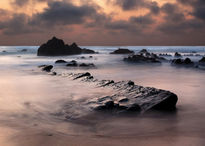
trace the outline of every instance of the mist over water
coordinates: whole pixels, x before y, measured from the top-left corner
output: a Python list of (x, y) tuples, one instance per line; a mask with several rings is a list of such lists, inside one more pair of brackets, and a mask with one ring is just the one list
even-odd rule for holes
[[(123, 62), (123, 58), (128, 55), (111, 55), (108, 53), (118, 48), (118, 47), (85, 47), (98, 51), (100, 54), (91, 55), (94, 57), (89, 59), (89, 55), (77, 55), (61, 57), (37, 57), (36, 52), (38, 47), (20, 47), (0, 47), (0, 88), (0, 128), (2, 132), (0, 135), (0, 145), (18, 146), (21, 145), (37, 145), (41, 138), (49, 142), (44, 145), (65, 145), (65, 138), (78, 144), (96, 145), (100, 142), (106, 145), (121, 145), (125, 144), (134, 145), (137, 143), (140, 145), (203, 145), (205, 144), (205, 126), (202, 124), (205, 123), (205, 80), (204, 76), (205, 70), (191, 68), (171, 66), (169, 62), (155, 65), (135, 64)], [(133, 80), (135, 84), (147, 87), (153, 87), (170, 91), (178, 95), (179, 100), (177, 106), (177, 110), (171, 113), (153, 112), (149, 112), (144, 115), (127, 117), (123, 116), (113, 116), (94, 113), (81, 103), (89, 98), (102, 97), (108, 94), (112, 94), (112, 90), (108, 88), (98, 88), (92, 84), (72, 80), (66, 75), (71, 72), (75, 73), (90, 72), (96, 79), (108, 79), (117, 81), (128, 80)], [(125, 48), (138, 51), (144, 48), (156, 53), (168, 53), (173, 54), (177, 51), (183, 54), (188, 54), (195, 51), (202, 56), (194, 56), (188, 57), (197, 62), (205, 53), (205, 47), (154, 47), (138, 46), (126, 47)], [(94, 63), (97, 67), (92, 69), (70, 68), (60, 65), (54, 65), (54, 62), (59, 59), (63, 59), (67, 61), (75, 60), (85, 63)], [(42, 72), (37, 66), (43, 64), (53, 64), (56, 72), (65, 74), (66, 76), (52, 76)], [(49, 139), (49, 135), (58, 142), (58, 139), (62, 144), (53, 142)], [(81, 59), (80, 56), (85, 56), (87, 59)], [(24, 52), (21, 52), (22, 49), (28, 49)], [(75, 141), (75, 137), (80, 138)], [(83, 140), (85, 143), (78, 142)], [(169, 60), (174, 57), (168, 57)], [(62, 115), (61, 113), (67, 113)], [(108, 139), (110, 143), (107, 143)]]

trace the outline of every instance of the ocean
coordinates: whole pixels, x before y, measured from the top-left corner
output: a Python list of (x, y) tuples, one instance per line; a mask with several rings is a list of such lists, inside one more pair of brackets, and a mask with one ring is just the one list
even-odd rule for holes
[[(82, 48), (92, 49), (100, 53), (98, 54), (87, 54), (67, 56), (49, 57), (39, 57), (36, 55), (38, 46), (0, 46), (0, 53), (0, 145), (5, 146), (32, 146), (37, 145), (48, 146), (81, 145), (161, 145), (169, 146), (174, 145), (186, 145), (203, 146), (205, 143), (205, 95), (205, 77), (204, 79), (205, 70), (196, 68), (172, 66), (169, 61), (156, 65), (127, 63), (122, 60), (128, 55), (114, 55), (109, 53), (119, 48), (127, 48), (136, 52), (145, 49), (156, 54), (167, 53), (172, 55), (176, 52), (182, 54), (184, 58), (188, 57), (195, 62), (199, 61), (205, 54), (205, 46), (82, 46)], [(143, 115), (129, 116), (121, 116), (101, 114), (94, 114), (81, 103), (85, 100), (96, 97), (102, 97), (108, 94), (112, 94), (113, 90), (98, 88), (91, 84), (72, 80), (66, 75), (69, 73), (81, 73), (83, 72), (89, 72), (96, 78), (100, 80), (108, 79), (116, 81), (126, 81), (133, 80), (135, 84), (147, 87), (153, 87), (170, 91), (178, 95), (179, 100), (177, 104), (177, 110), (174, 112), (167, 112), (151, 111)], [(55, 61), (59, 59), (63, 59), (67, 61), (75, 60), (81, 63), (94, 63), (96, 67), (88, 69), (78, 68), (71, 68), (60, 65), (55, 65)], [(53, 65), (56, 72), (65, 76), (52, 76), (41, 71), (37, 66), (47, 64)], [(165, 57), (169, 60), (175, 58), (173, 57)]]

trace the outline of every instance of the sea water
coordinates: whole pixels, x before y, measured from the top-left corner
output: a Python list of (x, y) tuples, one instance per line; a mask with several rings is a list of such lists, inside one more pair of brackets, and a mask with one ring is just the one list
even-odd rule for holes
[[(205, 77), (204, 79), (205, 70), (201, 69), (185, 67), (177, 67), (170, 65), (170, 62), (155, 65), (143, 64), (132, 64), (124, 62), (122, 59), (128, 55), (111, 55), (109, 53), (118, 48), (127, 48), (136, 52), (142, 49), (146, 49), (151, 52), (173, 54), (178, 52), (184, 55), (196, 52), (201, 56), (189, 56), (193, 61), (197, 61), (205, 55), (205, 47), (201, 46), (192, 47), (170, 46), (94, 46), (82, 46), (99, 52), (99, 54), (95, 54), (90, 58), (91, 54), (53, 57), (39, 57), (36, 55), (38, 46), (2, 46), (0, 49), (0, 127), (1, 131), (0, 138), (0, 145), (32, 145), (30, 141), (38, 141), (34, 135), (45, 132), (65, 135), (70, 136), (74, 135), (77, 140), (73, 142), (78, 144), (78, 138), (86, 137), (87, 141), (91, 142), (90, 145), (97, 145), (96, 141), (92, 143), (90, 137), (94, 137), (102, 143), (109, 145), (119, 145), (128, 144), (133, 145), (137, 144), (142, 145), (205, 145), (205, 125)], [(84, 63), (94, 63), (97, 67), (92, 69), (72, 68), (66, 67), (62, 65), (55, 65), (54, 70), (62, 74), (73, 73), (90, 72), (96, 79), (108, 79), (116, 81), (131, 80), (136, 84), (148, 87), (153, 87), (170, 91), (178, 95), (177, 111), (171, 113), (163, 112), (149, 112), (144, 115), (128, 117), (114, 116), (110, 116), (102, 114), (92, 115), (89, 110), (81, 106), (82, 102), (87, 99), (112, 94), (112, 90), (108, 89), (97, 88), (92, 85), (78, 81), (73, 81), (66, 76), (51, 76), (46, 73), (41, 72), (37, 65), (49, 64), (53, 65), (57, 59), (63, 59), (67, 61), (75, 60)], [(67, 111), (66, 117), (58, 113), (62, 111)], [(26, 141), (21, 143), (16, 139), (21, 139), (21, 141)], [(167, 57), (167, 59), (172, 59), (175, 57)], [(107, 138), (112, 143), (107, 143)], [(80, 57), (85, 56), (86, 60)], [(23, 52), (22, 49), (28, 49)]]

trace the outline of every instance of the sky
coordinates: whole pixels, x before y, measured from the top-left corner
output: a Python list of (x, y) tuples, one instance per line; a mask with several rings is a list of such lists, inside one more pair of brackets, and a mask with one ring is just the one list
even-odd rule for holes
[(177, 46), (181, 45), (190, 46), (205, 46), (205, 0), (0, 0), (0, 45), (40, 45), (54, 36), (62, 39), (69, 44), (75, 42), (80, 45), (91, 45), (116, 46), (120, 45), (127, 46), (131, 46), (135, 45), (140, 46), (167, 46), (171, 45)]

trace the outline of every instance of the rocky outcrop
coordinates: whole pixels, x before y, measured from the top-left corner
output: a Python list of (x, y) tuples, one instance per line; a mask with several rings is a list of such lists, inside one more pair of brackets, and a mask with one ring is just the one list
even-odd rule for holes
[(51, 65), (42, 65), (38, 67), (42, 69), (42, 71), (50, 72), (53, 68), (53, 66)]
[(179, 65), (194, 65), (194, 63), (190, 60), (192, 59), (186, 58), (185, 60), (181, 59), (176, 59), (172, 60), (172, 64)]
[(120, 48), (118, 50), (114, 50), (116, 51), (109, 53), (112, 54), (133, 54), (135, 52), (128, 49), (124, 49)]
[(176, 51), (174, 56), (177, 57), (182, 57), (182, 55), (177, 52)]
[(38, 56), (57, 56), (74, 55), (76, 54), (89, 53), (87, 52), (92, 53), (90, 52), (95, 53), (94, 51), (87, 49), (82, 49), (75, 43), (74, 43), (71, 45), (65, 44), (64, 41), (55, 37), (54, 37), (46, 43), (40, 46), (37, 53)]
[(174, 93), (167, 91), (159, 89), (147, 87), (144, 87), (136, 85), (133, 81), (125, 81), (115, 82), (112, 80), (100, 80), (94, 79), (94, 78), (88, 71), (87, 73), (71, 74), (69, 76), (75, 80), (78, 79), (82, 81), (89, 82), (91, 82), (95, 84), (100, 88), (112, 88), (115, 92), (116, 90), (115, 94), (92, 98), (87, 100), (84, 104), (88, 106), (92, 109), (96, 111), (116, 113), (142, 113), (152, 109), (163, 110), (172, 110), (176, 108), (176, 104), (178, 100), (178, 97)]
[(146, 49), (144, 49), (142, 50), (135, 55), (131, 55), (126, 58), (124, 58), (124, 61), (139, 63), (159, 63), (162, 61), (160, 60), (165, 60), (165, 58), (157, 56), (157, 55), (153, 53), (149, 53)]

